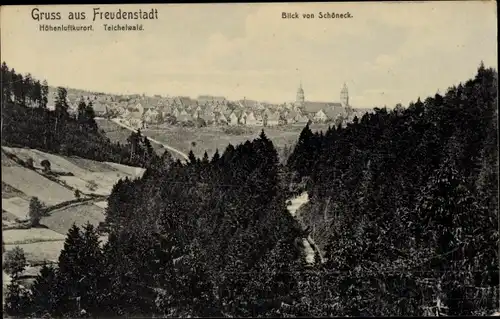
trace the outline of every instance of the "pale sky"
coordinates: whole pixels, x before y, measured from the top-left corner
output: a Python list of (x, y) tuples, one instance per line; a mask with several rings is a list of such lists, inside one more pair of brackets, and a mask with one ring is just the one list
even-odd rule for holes
[[(340, 89), (344, 82), (349, 86), (350, 102), (354, 107), (393, 106), (398, 103), (405, 105), (420, 96), (424, 98), (473, 77), (481, 60), (488, 66), (497, 68), (497, 30), (496, 5), (494, 1), (404, 3), (205, 4), (103, 5), (101, 11), (158, 9), (158, 20), (142, 20), (144, 32), (104, 31), (103, 23), (135, 23), (120, 21), (92, 21), (94, 5), (39, 6), (40, 12), (61, 11), (62, 20), (44, 22), (52, 25), (69, 24), (94, 25), (94, 32), (39, 32), (39, 22), (31, 18), (32, 6), (1, 6), (1, 59), (19, 72), (32, 73), (34, 77), (47, 80), (50, 85), (124, 94), (136, 93), (197, 96), (201, 94), (221, 95), (231, 99), (247, 98), (279, 103), (293, 101), (301, 80), (308, 101), (339, 101)], [(319, 11), (350, 12), (353, 19), (318, 19)], [(281, 19), (282, 12), (315, 13), (317, 19)], [(85, 11), (88, 18), (84, 21), (70, 21), (67, 16), (69, 11)]]

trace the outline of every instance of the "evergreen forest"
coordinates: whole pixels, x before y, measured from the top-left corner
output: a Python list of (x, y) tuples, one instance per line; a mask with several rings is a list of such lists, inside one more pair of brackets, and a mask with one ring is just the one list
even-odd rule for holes
[[(2, 66), (2, 77), (12, 85), (2, 85), (2, 145), (13, 145), (145, 167), (143, 178), (119, 180), (109, 198), (105, 223), (109, 238), (103, 246), (99, 242), (99, 234), (93, 226), (73, 227), (68, 233), (57, 266), (44, 266), (29, 292), (14, 282), (8, 287), (5, 311), (12, 316), (92, 317), (141, 316), (196, 317), (404, 316), (489, 315), (499, 308), (498, 136), (497, 71), (481, 64), (474, 77), (449, 88), (446, 92), (390, 109), (378, 108), (346, 125), (334, 126), (323, 132), (314, 132), (306, 125), (285, 164), (280, 161), (276, 148), (263, 130), (258, 138), (239, 145), (229, 145), (212, 157), (197, 158), (191, 153), (187, 164), (154, 154), (146, 137), (132, 135), (127, 145), (112, 144), (98, 129), (93, 118), (92, 106), (82, 104), (77, 117), (68, 115), (64, 88), (59, 89), (54, 111), (46, 109), (46, 85)], [(310, 199), (300, 212), (300, 222), (287, 211), (288, 200), (306, 191)], [(312, 264), (306, 262), (302, 238), (312, 236), (321, 248)]]

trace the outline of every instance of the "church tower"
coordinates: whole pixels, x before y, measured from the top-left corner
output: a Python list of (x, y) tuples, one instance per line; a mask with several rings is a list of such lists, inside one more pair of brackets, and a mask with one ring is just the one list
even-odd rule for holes
[(302, 83), (300, 81), (299, 89), (298, 87), (296, 98), (296, 105), (302, 107), (304, 106), (305, 97), (304, 96), (304, 91), (302, 87)]
[(351, 105), (349, 105), (349, 100), (348, 89), (345, 83), (344, 83), (343, 87), (340, 93), (340, 101), (343, 107), (347, 107)]

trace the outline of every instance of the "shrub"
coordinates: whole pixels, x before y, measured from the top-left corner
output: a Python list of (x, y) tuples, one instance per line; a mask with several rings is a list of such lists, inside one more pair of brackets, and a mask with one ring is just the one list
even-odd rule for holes
[(246, 128), (242, 126), (230, 126), (228, 127), (223, 127), (223, 129), (222, 129), (225, 134), (232, 135), (244, 135), (249, 133), (249, 130)]
[(177, 120), (176, 117), (169, 115), (168, 115), (164, 118), (164, 122), (168, 124), (173, 125), (177, 124)]
[(98, 186), (96, 182), (93, 180), (92, 180), (88, 182), (86, 186), (89, 190), (94, 191), (96, 190)]
[(40, 200), (36, 197), (32, 197), (30, 201), (29, 208), (29, 216), (31, 223), (31, 227), (39, 226), (41, 217), (45, 216), (44, 206)]
[(190, 121), (185, 121), (181, 123), (181, 126), (184, 127), (195, 127), (195, 123), (193, 121), (189, 120)]
[(197, 118), (196, 121), (196, 127), (205, 127), (207, 126), (207, 122), (203, 119), (201, 118)]
[(33, 157), (32, 159), (31, 157), (27, 159), (26, 162), (26, 166), (29, 168), (33, 169), (34, 167), (34, 162)]
[(50, 172), (51, 170), (51, 164), (47, 159), (41, 161), (41, 166), (43, 167), (43, 171), (46, 172)]

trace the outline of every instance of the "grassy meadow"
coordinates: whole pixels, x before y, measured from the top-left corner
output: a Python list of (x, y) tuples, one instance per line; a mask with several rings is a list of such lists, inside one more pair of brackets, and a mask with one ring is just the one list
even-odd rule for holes
[[(199, 128), (164, 125), (152, 125), (149, 127), (141, 130), (142, 134), (157, 140), (181, 151), (187, 154), (191, 149), (197, 157), (202, 157), (205, 151), (211, 157), (217, 148), (220, 153), (224, 151), (228, 144), (236, 145), (257, 138), (263, 128), (268, 137), (272, 140), (280, 155), (283, 147), (294, 145), (298, 139), (300, 133), (304, 126), (302, 125), (292, 125), (262, 128), (264, 127), (248, 127), (244, 126), (230, 127), (203, 127)], [(100, 119), (97, 122), (99, 126), (106, 134), (109, 139), (114, 142), (126, 143), (127, 139), (131, 132), (108, 120)], [(312, 124), (310, 128), (314, 131), (327, 130), (328, 124)], [(154, 149), (162, 153), (164, 148), (152, 142)]]

